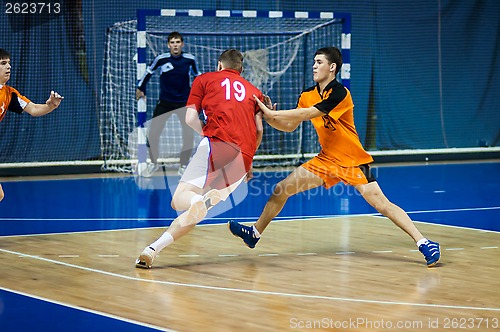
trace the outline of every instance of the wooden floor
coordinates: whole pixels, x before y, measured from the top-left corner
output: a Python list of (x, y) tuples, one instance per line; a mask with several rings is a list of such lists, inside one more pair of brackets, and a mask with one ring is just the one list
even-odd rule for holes
[(241, 240), (230, 235), (226, 225), (197, 226), (193, 232), (162, 252), (151, 270), (136, 269), (133, 262), (143, 248), (157, 238), (165, 230), (160, 228), (13, 237), (0, 238), (0, 259), (4, 262), (0, 276), (0, 287), (152, 325), (166, 330), (191, 331), (279, 331), (309, 328), (364, 331), (384, 330), (388, 327), (400, 331), (453, 331), (463, 327), (469, 331), (494, 330), (493, 325), (500, 329), (500, 233), (425, 224), (416, 225), (424, 235), (442, 244), (442, 262), (437, 267), (429, 269), (410, 238), (386, 219), (372, 216), (359, 216), (324, 219), (273, 222), (255, 249), (249, 250)]

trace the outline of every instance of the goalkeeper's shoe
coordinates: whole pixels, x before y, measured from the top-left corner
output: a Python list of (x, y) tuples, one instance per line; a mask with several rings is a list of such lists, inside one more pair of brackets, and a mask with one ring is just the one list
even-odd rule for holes
[(136, 259), (135, 265), (137, 268), (150, 269), (156, 256), (156, 251), (151, 247), (146, 247), (142, 252), (139, 257), (139, 258)]
[(159, 169), (159, 165), (155, 163), (149, 163), (146, 168), (145, 171), (144, 169), (140, 175), (143, 177), (149, 178), (153, 176), (155, 172)]
[(240, 224), (233, 220), (228, 221), (228, 226), (230, 231), (233, 235), (242, 239), (246, 245), (250, 248), (254, 248), (259, 240), (260, 238), (255, 237), (252, 226), (247, 226)]
[(436, 265), (438, 262), (440, 258), (440, 247), (439, 243), (428, 240), (429, 241), (425, 243), (420, 245), (418, 249), (424, 256), (426, 260), (427, 264), (428, 267), (432, 267)]
[(184, 173), (187, 167), (187, 165), (181, 165), (178, 170), (178, 175), (182, 177), (182, 176)]

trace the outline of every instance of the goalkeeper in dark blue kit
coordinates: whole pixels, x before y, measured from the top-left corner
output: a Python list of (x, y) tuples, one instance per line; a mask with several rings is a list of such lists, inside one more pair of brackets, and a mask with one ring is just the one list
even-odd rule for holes
[(146, 70), (146, 72), (139, 82), (136, 92), (136, 99), (144, 98), (146, 94), (146, 86), (149, 80), (156, 70), (160, 72), (160, 92), (159, 99), (153, 113), (153, 119), (149, 128), (148, 139), (149, 154), (151, 161), (141, 175), (145, 177), (151, 177), (158, 168), (159, 146), (160, 137), (167, 121), (173, 113), (176, 113), (182, 125), (182, 139), (183, 143), (180, 155), (180, 162), (179, 173), (181, 176), (189, 161), (193, 148), (194, 132), (185, 122), (186, 103), (188, 99), (190, 91), (190, 75), (197, 76), (201, 74), (198, 69), (194, 55), (182, 51), (184, 45), (183, 36), (178, 32), (171, 32), (168, 37), (168, 44), (169, 52), (158, 55)]

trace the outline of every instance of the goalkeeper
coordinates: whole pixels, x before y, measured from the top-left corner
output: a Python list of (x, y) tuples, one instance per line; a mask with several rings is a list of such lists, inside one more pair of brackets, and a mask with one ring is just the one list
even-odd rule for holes
[[(2, 121), (8, 111), (20, 114), (24, 112), (24, 111), (35, 117), (44, 115), (50, 113), (59, 106), (63, 98), (56, 92), (52, 91), (48, 99), (45, 104), (36, 104), (32, 102), (26, 97), (22, 95), (14, 88), (5, 84), (9, 81), (11, 73), (10, 53), (4, 49), (0, 49), (0, 122)], [(0, 202), (4, 197), (4, 192), (0, 183)]]
[(169, 117), (174, 113), (178, 115), (182, 128), (182, 149), (180, 155), (180, 162), (179, 175), (181, 175), (189, 161), (193, 149), (194, 131), (186, 124), (185, 117), (185, 108), (190, 92), (190, 74), (196, 77), (200, 75), (195, 58), (192, 54), (183, 52), (184, 43), (182, 35), (178, 32), (173, 32), (167, 37), (169, 52), (158, 55), (150, 65), (144, 75), (139, 82), (136, 92), (136, 98), (139, 99), (146, 96), (146, 85), (155, 71), (160, 71), (160, 90), (159, 99), (153, 113), (153, 119), (150, 126), (148, 137), (148, 143), (151, 162), (141, 175), (145, 177), (151, 177), (158, 168), (159, 144), (161, 134)]

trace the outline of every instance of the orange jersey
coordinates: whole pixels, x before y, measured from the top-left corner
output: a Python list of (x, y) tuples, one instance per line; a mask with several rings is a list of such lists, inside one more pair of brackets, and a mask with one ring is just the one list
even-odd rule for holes
[(323, 95), (320, 94), (318, 85), (305, 90), (301, 94), (298, 101), (298, 108), (306, 108), (314, 106), (319, 110), (325, 113), (325, 115), (311, 119), (311, 121), (317, 131), (319, 142), (322, 148), (318, 156), (319, 158), (328, 160), (342, 167), (353, 167), (373, 162), (373, 158), (364, 149), (355, 128), (353, 110), (354, 106), (350, 91), (337, 81), (334, 80), (328, 84), (324, 90)]
[(16, 113), (22, 113), (27, 104), (31, 102), (27, 97), (21, 95), (15, 88), (5, 85), (0, 85), (0, 121), (2, 121), (5, 115), (7, 110), (12, 111)]

